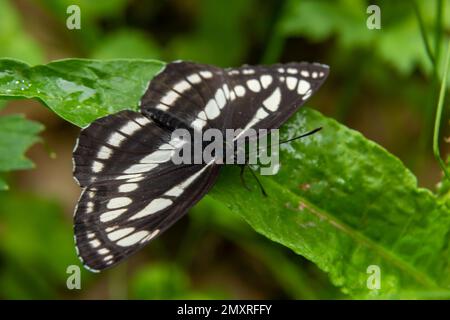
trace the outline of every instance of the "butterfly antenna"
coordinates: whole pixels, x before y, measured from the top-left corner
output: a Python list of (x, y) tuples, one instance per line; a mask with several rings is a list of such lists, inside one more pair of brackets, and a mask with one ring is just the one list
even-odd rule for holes
[(302, 138), (313, 134), (323, 129), (321, 128), (323, 127), (319, 127), (306, 133), (296, 137), (286, 140), (282, 141), (279, 143), (280, 145), (286, 143)]

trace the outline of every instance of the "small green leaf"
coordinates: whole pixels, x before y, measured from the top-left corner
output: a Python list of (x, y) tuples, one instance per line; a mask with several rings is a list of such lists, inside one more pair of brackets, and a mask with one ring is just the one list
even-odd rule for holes
[[(28, 148), (36, 142), (40, 140), (37, 134), (44, 129), (41, 124), (26, 119), (21, 115), (9, 115), (7, 116), (0, 117), (0, 172), (3, 172), (22, 169), (28, 169), (33, 167), (33, 163), (28, 159), (26, 158), (24, 154)], [(0, 179), (0, 190), (6, 190), (8, 187), (4, 181)]]
[[(320, 126), (324, 128), (321, 132), (283, 147), (281, 151), (281, 170), (276, 176), (260, 177), (269, 197), (265, 199), (254, 182), (252, 193), (240, 186), (238, 168), (226, 168), (210, 195), (228, 205), (230, 209), (246, 220), (255, 230), (271, 239), (288, 247), (312, 261), (329, 274), (333, 283), (354, 297), (405, 297), (413, 291), (450, 297), (450, 256), (449, 252), (450, 212), (429, 190), (418, 188), (415, 177), (398, 159), (376, 144), (366, 139), (360, 134), (310, 109), (302, 109), (283, 127), (281, 139), (295, 136)], [(367, 269), (370, 265), (378, 265), (381, 271), (381, 290), (369, 290), (366, 284), (368, 278)], [(248, 174), (247, 183), (253, 179)]]
[(137, 109), (137, 104), (148, 85), (150, 79), (163, 68), (164, 63), (150, 60), (113, 60), (103, 61), (76, 59), (61, 60), (44, 65), (32, 67), (22, 62), (8, 59), (0, 59), (0, 97), (15, 97), (38, 98), (57, 114), (66, 120), (76, 125), (83, 127), (99, 117), (125, 109)]

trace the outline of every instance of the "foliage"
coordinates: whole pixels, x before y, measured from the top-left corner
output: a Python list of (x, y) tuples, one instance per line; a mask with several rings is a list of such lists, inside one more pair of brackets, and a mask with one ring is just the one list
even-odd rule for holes
[[(10, 115), (8, 116), (0, 117), (0, 173), (8, 171), (33, 168), (33, 163), (24, 156), (24, 152), (33, 144), (40, 139), (36, 136), (43, 128), (41, 124), (24, 119), (24, 117), (19, 115)], [(7, 183), (0, 179), (0, 191), (8, 189)]]
[[(253, 0), (144, 1), (34, 0), (16, 2), (0, 1), (0, 58), (0, 94), (0, 190), (5, 190), (7, 178), (11, 189), (0, 194), (0, 298), (111, 297), (189, 299), (193, 298), (280, 297), (303, 299), (332, 298), (450, 298), (450, 181), (440, 181), (436, 194), (417, 185), (417, 175), (421, 184), (430, 186), (439, 180), (437, 165), (433, 166), (431, 145), (432, 123), (441, 76), (444, 44), (450, 29), (450, 1), (375, 1), (381, 7), (382, 30), (369, 30), (365, 27), (367, 0), (294, 0), (257, 2)], [(62, 119), (81, 127), (101, 116), (125, 109), (136, 109), (149, 80), (164, 66), (163, 62), (151, 59), (169, 60), (186, 59), (223, 66), (296, 60), (314, 60), (332, 65), (330, 78), (314, 99), (314, 104), (327, 116), (308, 108), (301, 109), (282, 129), (282, 139), (294, 136), (319, 126), (325, 127), (319, 134), (283, 146), (281, 150), (281, 169), (278, 175), (260, 178), (270, 197), (262, 196), (251, 175), (245, 175), (251, 191), (242, 188), (237, 168), (225, 167), (214, 189), (182, 220), (129, 264), (96, 276), (83, 270), (83, 291), (79, 293), (65, 290), (66, 267), (71, 264), (79, 265), (73, 246), (70, 217), (74, 201), (44, 193), (48, 180), (40, 179), (33, 194), (21, 191), (31, 189), (25, 178), (8, 172), (34, 167), (24, 153), (34, 143), (42, 140), (38, 135), (44, 126), (15, 113), (15, 106), (28, 105), (26, 101), (12, 105), (8, 101), (24, 98), (39, 100)], [(48, 123), (45, 137), (60, 136), (62, 144), (73, 146), (73, 127), (55, 118)], [(65, 29), (66, 8), (74, 3), (82, 9), (82, 30)], [(366, 285), (370, 264), (381, 267), (381, 290), (369, 290)], [(46, 57), (86, 57), (44, 63)], [(442, 100), (443, 118), (448, 119), (448, 101)], [(67, 171), (69, 155), (57, 154)], [(33, 119), (38, 109), (33, 106), (26, 116)], [(435, 153), (441, 139), (438, 129), (435, 138)], [(440, 143), (441, 152), (444, 156), (448, 148)], [(67, 181), (61, 180), (60, 189), (66, 188)], [(44, 20), (34, 19), (36, 10)], [(442, 125), (444, 134), (448, 136), (448, 126)], [(41, 27), (48, 22), (55, 28)], [(362, 131), (369, 139), (348, 126)]]
[(69, 60), (53, 62), (47, 65), (40, 65), (31, 67), (21, 62), (12, 60), (0, 60), (0, 83), (1, 89), (0, 96), (11, 97), (37, 98), (41, 100), (63, 119), (82, 127), (88, 124), (98, 117), (128, 108), (136, 107), (139, 100), (148, 84), (148, 79), (162, 68), (163, 64), (155, 61), (126, 60), (122, 61), (108, 61), (104, 62), (89, 60), (69, 59)]
[[(212, 192), (212, 196), (241, 216), (257, 231), (269, 238), (285, 245), (314, 262), (331, 276), (332, 281), (347, 293), (355, 297), (388, 296), (403, 297), (405, 293), (414, 291), (441, 294), (448, 294), (444, 290), (450, 282), (448, 275), (450, 258), (447, 251), (450, 226), (450, 213), (446, 206), (440, 204), (429, 190), (417, 188), (416, 179), (399, 160), (374, 143), (366, 139), (360, 134), (310, 109), (304, 109), (285, 125), (282, 139), (297, 135), (319, 126), (325, 127), (323, 131), (307, 139), (293, 143), (281, 151), (282, 168), (278, 175), (262, 179), (270, 196), (267, 200), (255, 189), (249, 194), (239, 185), (236, 170), (230, 169), (231, 173), (222, 175), (221, 181)], [(0, 63), (8, 67), (8, 75), (26, 75), (25, 82), (36, 91), (25, 91), (24, 95), (29, 98), (39, 91), (39, 97), (58, 97), (44, 100), (51, 109), (80, 126), (108, 112), (112, 113), (125, 106), (135, 106), (149, 80), (161, 67), (162, 63), (127, 60), (109, 61), (105, 62), (89, 60), (66, 60), (28, 70), (22, 63), (9, 60)], [(365, 285), (367, 266), (377, 264), (383, 271), (382, 290), (370, 292)], [(128, 85), (114, 85), (118, 74), (125, 71), (133, 81)], [(125, 97), (129, 100), (113, 105), (109, 104), (109, 109), (98, 110), (98, 106), (117, 97)], [(0, 93), (11, 89), (11, 82), (24, 80), (12, 77), (0, 84)], [(71, 88), (84, 88), (78, 92), (53, 85), (70, 78)], [(96, 82), (86, 80), (95, 69)], [(101, 92), (87, 98), (85, 92)], [(16, 90), (14, 94), (19, 95), (23, 90)], [(144, 73), (142, 66), (149, 66)], [(45, 87), (40, 85), (45, 78)]]

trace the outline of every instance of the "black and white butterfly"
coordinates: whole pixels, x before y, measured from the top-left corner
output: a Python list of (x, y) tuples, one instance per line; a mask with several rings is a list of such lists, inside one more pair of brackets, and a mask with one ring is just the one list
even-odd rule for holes
[(85, 266), (92, 271), (98, 271), (115, 265), (157, 237), (184, 215), (189, 209), (205, 195), (215, 182), (221, 165), (214, 163), (175, 165), (169, 158), (177, 143), (170, 135), (176, 127), (186, 127), (195, 130), (204, 130), (208, 128), (227, 129), (275, 129), (282, 124), (319, 88), (328, 75), (328, 66), (315, 63), (292, 63), (267, 66), (246, 66), (224, 69), (212, 66), (188, 62), (174, 62), (166, 65), (164, 69), (150, 81), (148, 88), (140, 102), (140, 112), (123, 111), (98, 119), (82, 130), (73, 153), (74, 165), (74, 176), (83, 189), (74, 216), (75, 241), (79, 256)]

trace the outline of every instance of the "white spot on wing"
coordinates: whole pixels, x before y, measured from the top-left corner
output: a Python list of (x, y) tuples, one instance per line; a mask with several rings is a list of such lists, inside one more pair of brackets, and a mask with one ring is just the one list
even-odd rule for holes
[(150, 124), (151, 122), (148, 118), (144, 117), (139, 117), (135, 119), (136, 122), (143, 126)]
[(203, 111), (201, 111), (200, 113), (199, 111), (198, 118), (206, 121), (207, 119), (206, 113)]
[(133, 165), (124, 171), (125, 174), (130, 174), (146, 172), (150, 171), (159, 165), (157, 164), (135, 164)]
[(140, 160), (140, 163), (154, 164), (155, 163), (163, 163), (168, 161), (172, 158), (173, 150), (170, 150), (164, 149), (162, 150), (158, 150), (153, 152)]
[(170, 108), (169, 107), (165, 105), (160, 103), (160, 104), (157, 105), (156, 108), (157, 109), (164, 111), (166, 111)]
[(118, 209), (116, 210), (108, 211), (100, 215), (100, 221), (103, 222), (107, 222), (115, 219), (120, 216), (120, 215), (126, 211), (126, 209)]
[(104, 146), (102, 146), (99, 150), (97, 154), (97, 158), (102, 159), (109, 159), (112, 153), (112, 149), (108, 147)]
[(119, 147), (121, 144), (124, 139), (125, 141), (125, 136), (122, 135), (116, 132), (114, 132), (109, 138), (107, 142), (109, 144), (113, 146)]
[(100, 246), (101, 244), (99, 240), (95, 239), (93, 241), (92, 239), (89, 243), (92, 248), (96, 248)]
[(262, 119), (266, 118), (269, 115), (263, 108), (259, 108), (257, 111), (256, 116), (254, 116), (258, 119)]
[(191, 127), (196, 128), (198, 130), (200, 130), (208, 123), (204, 120), (201, 119), (197, 119), (195, 120), (191, 123)]
[(114, 209), (122, 207), (129, 205), (132, 201), (130, 198), (126, 197), (118, 197), (116, 198), (110, 199), (106, 206), (109, 209)]
[(155, 213), (164, 209), (171, 205), (173, 202), (172, 200), (163, 198), (158, 198), (153, 200), (147, 205), (147, 206), (131, 217), (130, 218), (129, 220), (132, 220), (144, 217), (151, 214)]
[(209, 71), (200, 71), (200, 75), (204, 78), (207, 79), (212, 77), (214, 75)]
[(171, 196), (176, 197), (180, 195), (184, 192), (184, 189), (181, 188), (177, 186), (175, 186), (164, 194), (166, 196)]
[(142, 238), (141, 243), (147, 242), (148, 241), (152, 239), (157, 235), (158, 235), (160, 231), (161, 230), (157, 229), (154, 231), (143, 239)]
[(144, 238), (150, 234), (151, 233), (145, 230), (141, 230), (126, 237), (122, 239), (117, 242), (117, 245), (127, 247), (125, 246), (130, 246), (135, 244), (140, 241)]
[(312, 92), (312, 90), (307, 91), (306, 93), (302, 98), (302, 100), (306, 100), (307, 99), (311, 96)]
[(99, 249), (98, 252), (97, 250), (98, 254), (102, 255), (106, 255), (107, 254), (111, 251), (106, 248), (101, 248), (103, 249)]
[(276, 88), (273, 92), (268, 98), (264, 100), (263, 105), (269, 110), (273, 112), (277, 110), (279, 106), (281, 99), (281, 93), (279, 88)]
[(227, 84), (225, 84), (223, 85), (223, 89), (225, 96), (225, 98), (228, 99), (230, 98), (230, 92), (229, 88)]
[(220, 109), (221, 109), (225, 106), (226, 102), (225, 94), (223, 90), (222, 89), (218, 89), (215, 95), (215, 99)]
[(111, 232), (107, 234), (108, 238), (112, 241), (115, 241), (129, 234), (135, 230), (135, 228), (131, 227), (127, 227), (129, 228), (124, 228)]
[(210, 99), (212, 100), (209, 100), (205, 108), (205, 112), (209, 120), (210, 119), (215, 119), (220, 114), (220, 110), (215, 100), (214, 99)]
[(286, 83), (289, 90), (293, 90), (295, 89), (297, 85), (297, 80), (298, 82), (297, 78), (293, 77), (287, 77), (286, 79)]
[(260, 78), (261, 83), (264, 89), (265, 89), (271, 84), (273, 79), (272, 80), (272, 76), (268, 75), (262, 75)]
[(247, 81), (247, 85), (250, 90), (254, 92), (258, 92), (262, 89), (261, 88), (259, 81), (255, 79), (252, 79)]
[(174, 86), (174, 90), (178, 91), (176, 92), (182, 93), (187, 90), (191, 88), (191, 85), (185, 80), (183, 80), (179, 82)]
[(166, 94), (161, 100), (162, 103), (166, 105), (173, 105), (174, 102), (178, 99), (179, 95), (175, 92), (171, 90), (170, 91), (166, 93)]
[(136, 122), (132, 121), (130, 121), (127, 123), (119, 129), (122, 132), (128, 135), (131, 135), (138, 130), (141, 129), (141, 125), (140, 127)]
[(189, 76), (188, 75), (187, 80), (190, 82), (194, 84), (200, 83), (202, 80), (198, 74), (193, 74)]
[(93, 161), (92, 166), (92, 171), (96, 173), (97, 173), (103, 170), (104, 164), (100, 162), (96, 161)]
[(243, 86), (239, 85), (235, 86), (234, 90), (237, 96), (240, 97), (244, 96), (245, 94), (245, 88)]
[(138, 184), (134, 183), (127, 183), (119, 186), (118, 191), (121, 192), (130, 192), (136, 190), (138, 188)]
[(311, 87), (309, 82), (302, 79), (301, 79), (298, 84), (297, 92), (302, 95), (306, 93)]

